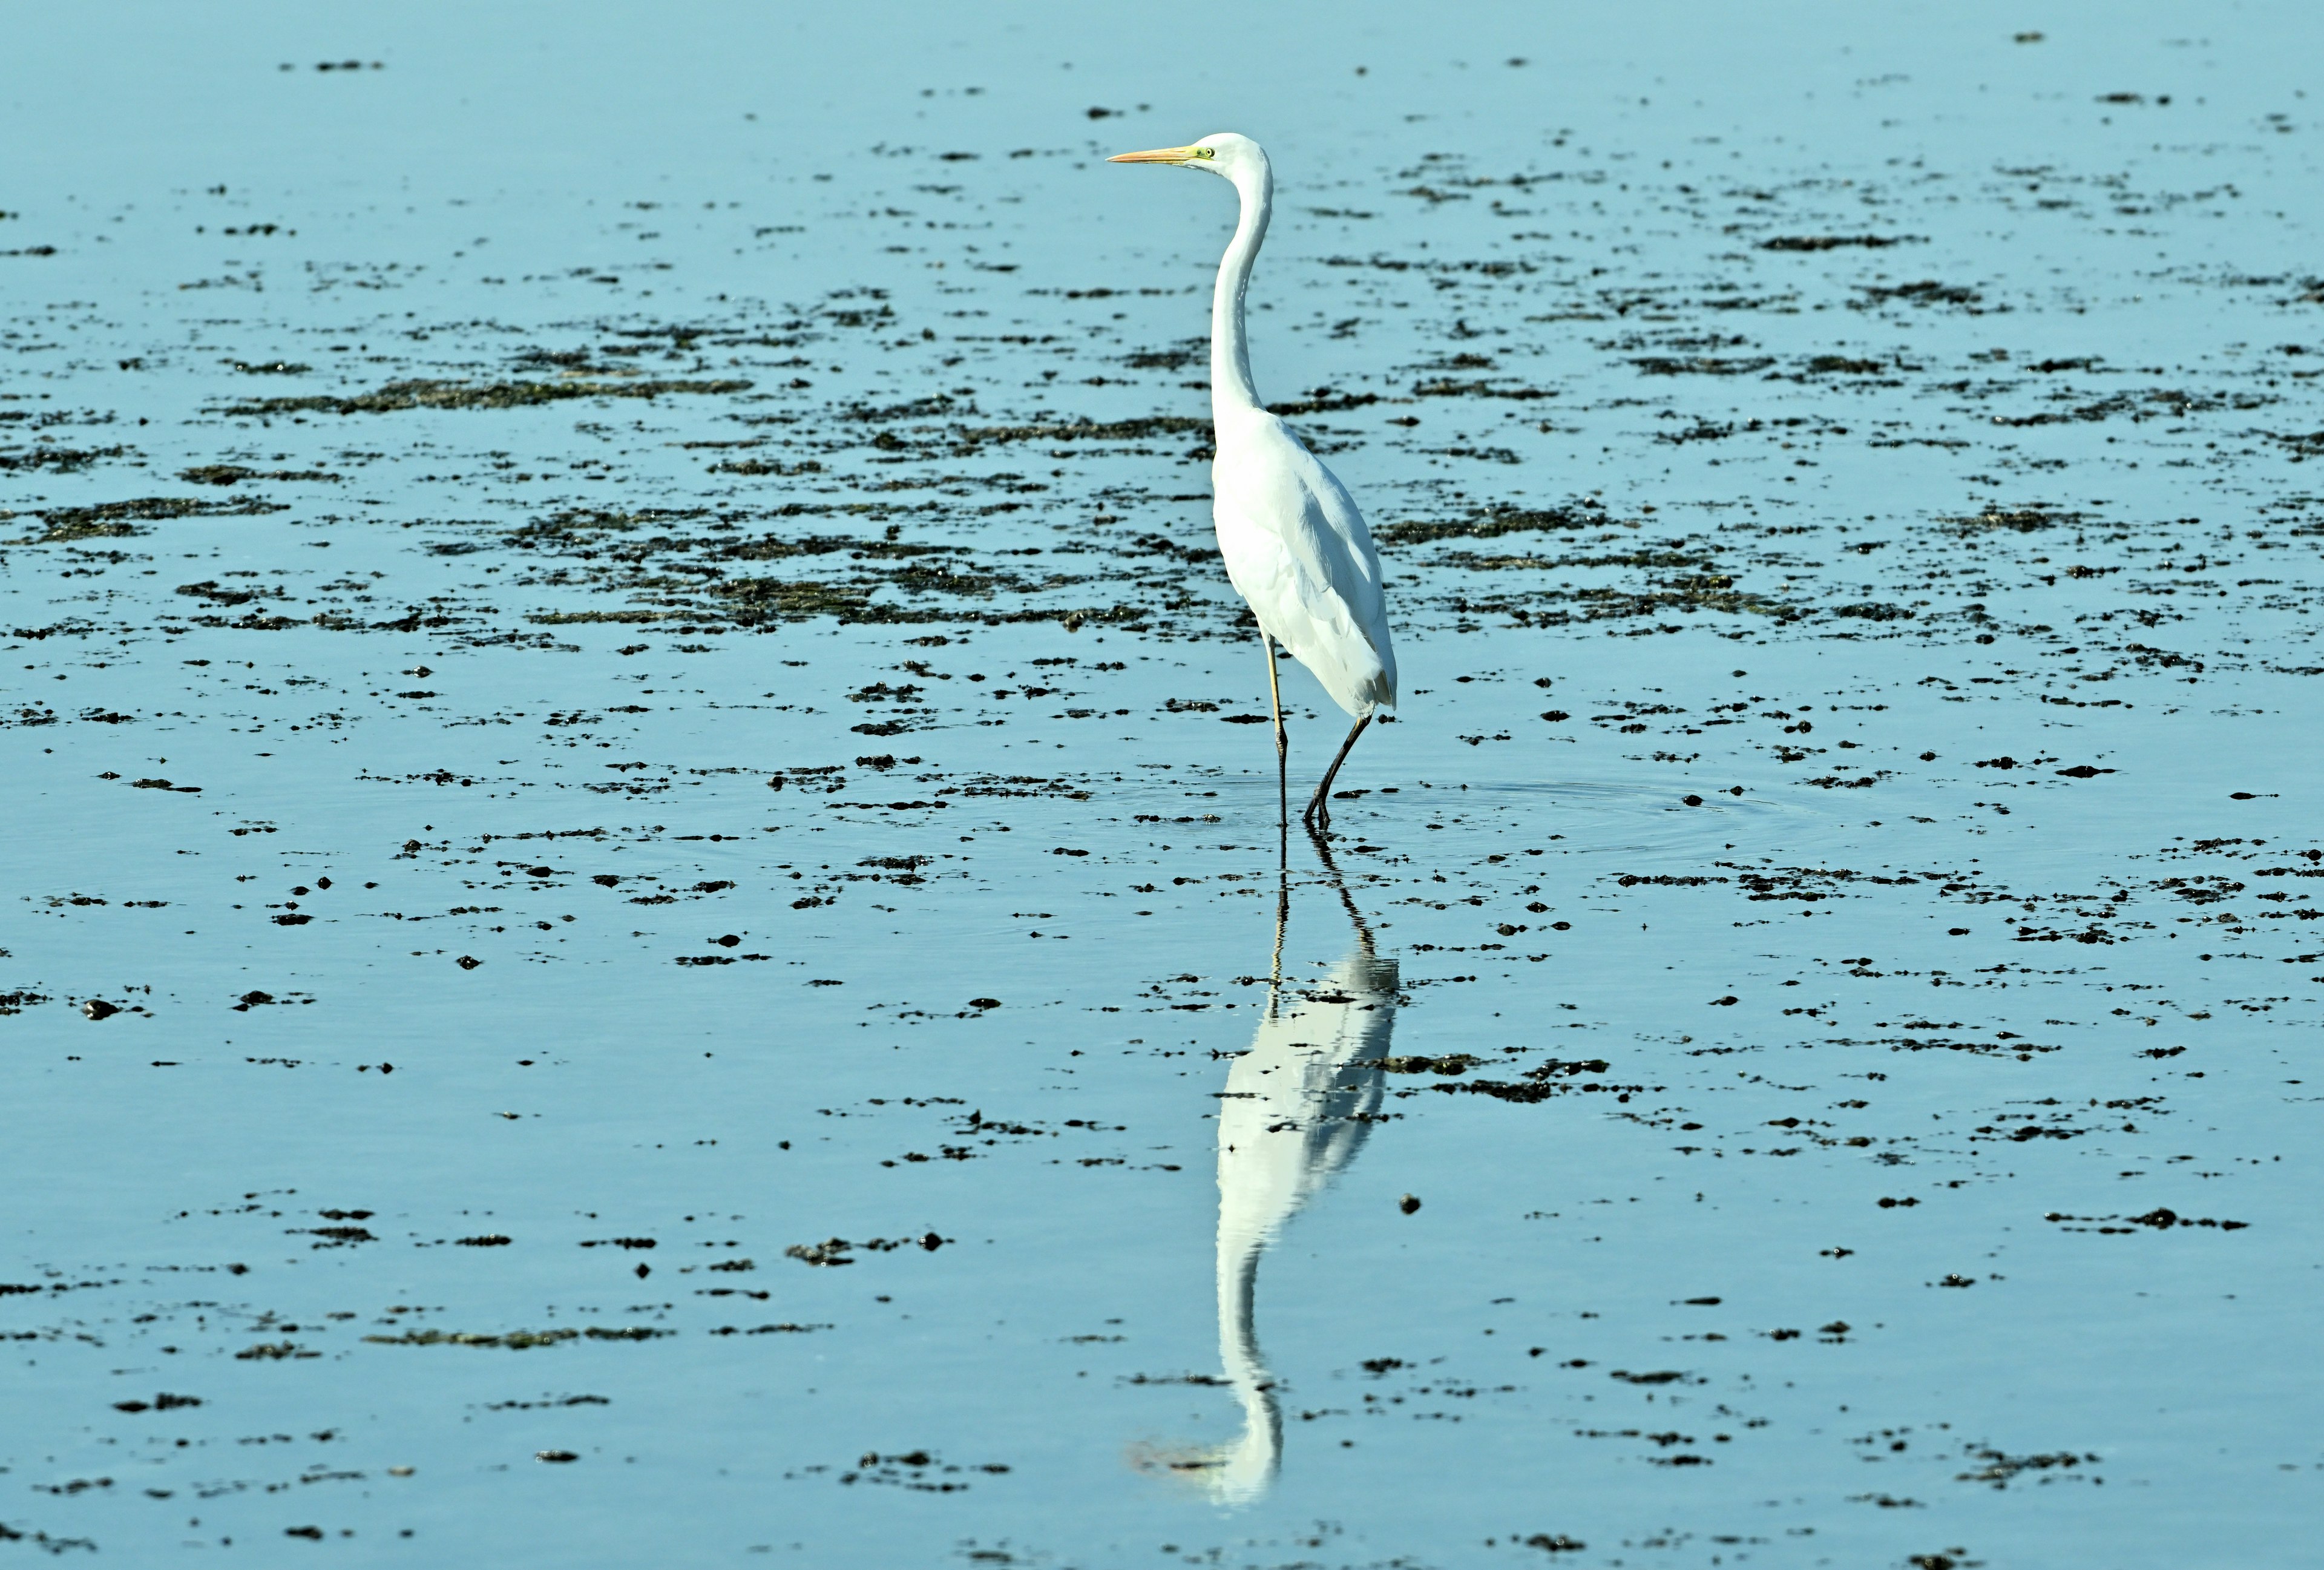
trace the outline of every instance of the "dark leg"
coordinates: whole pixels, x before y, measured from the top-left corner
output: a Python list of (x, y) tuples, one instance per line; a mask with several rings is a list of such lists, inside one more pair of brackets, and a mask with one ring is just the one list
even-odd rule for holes
[(1328, 798), (1337, 772), (1360, 736), (1371, 721), (1372, 716), (1368, 713), (1355, 723), (1316, 790), (1303, 815), (1303, 820), (1312, 831), (1328, 830), (1330, 821)]
[(1274, 724), (1274, 733), (1278, 762), (1278, 836), (1279, 864), (1287, 867), (1287, 736), (1283, 718), (1277, 669), (1271, 638), (1262, 628), (1260, 635), (1268, 663)]

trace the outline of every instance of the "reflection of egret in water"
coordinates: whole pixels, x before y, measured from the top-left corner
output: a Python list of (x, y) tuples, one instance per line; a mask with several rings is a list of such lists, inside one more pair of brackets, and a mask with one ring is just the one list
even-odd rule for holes
[(1273, 1379), (1262, 1360), (1255, 1328), (1257, 1274), (1262, 1253), (1286, 1223), (1353, 1159), (1368, 1136), (1382, 1096), (1380, 1060), (1388, 1052), (1397, 999), (1397, 964), (1376, 956), (1372, 936), (1333, 869), (1333, 882), (1355, 928), (1355, 942), (1343, 959), (1305, 989), (1282, 982), (1281, 959), (1288, 903), (1287, 890), (1279, 894), (1274, 965), (1268, 1004), (1249, 1051), (1234, 1060), (1219, 1115), (1217, 1288), (1221, 1354), (1225, 1373), (1244, 1410), (1245, 1432), (1233, 1443), (1166, 1464), (1227, 1503), (1245, 1503), (1263, 1494), (1278, 1468), (1282, 1422)]

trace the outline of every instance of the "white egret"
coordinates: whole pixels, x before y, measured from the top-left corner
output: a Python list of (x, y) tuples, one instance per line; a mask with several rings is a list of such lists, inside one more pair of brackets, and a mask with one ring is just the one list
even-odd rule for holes
[(1227, 575), (1257, 618), (1268, 660), (1278, 762), (1279, 808), (1287, 819), (1287, 744), (1273, 644), (1279, 641), (1355, 721), (1302, 816), (1312, 831), (1328, 828), (1330, 789), (1344, 760), (1379, 708), (1397, 703), (1397, 672), (1386, 617), (1379, 561), (1361, 515), (1342, 485), (1259, 399), (1250, 365), (1244, 319), (1244, 294), (1272, 212), (1273, 184), (1268, 159), (1258, 142), (1231, 133), (1213, 134), (1187, 146), (1123, 153), (1110, 162), (1162, 163), (1206, 171), (1230, 180), (1240, 196), (1240, 220), (1219, 268), (1213, 305), (1211, 363), (1214, 429), (1214, 524)]

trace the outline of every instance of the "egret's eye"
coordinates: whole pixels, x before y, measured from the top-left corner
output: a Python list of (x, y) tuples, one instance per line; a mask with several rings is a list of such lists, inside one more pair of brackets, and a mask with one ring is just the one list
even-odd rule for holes
[(1196, 159), (1207, 161), (1214, 158), (1215, 150), (1209, 147), (1199, 147), (1194, 150), (1194, 155)]

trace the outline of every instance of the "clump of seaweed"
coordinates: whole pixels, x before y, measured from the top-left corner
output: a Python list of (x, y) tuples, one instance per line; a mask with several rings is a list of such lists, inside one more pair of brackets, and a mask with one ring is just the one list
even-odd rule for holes
[(119, 538), (143, 534), (138, 522), (200, 515), (252, 515), (287, 510), (286, 505), (247, 497), (232, 502), (216, 502), (195, 498), (149, 497), (91, 506), (50, 509), (38, 514), (45, 526), (42, 533), (7, 542), (23, 545), (65, 543), (94, 538)]
[(1390, 524), (1377, 532), (1381, 543), (1392, 546), (1426, 543), (1451, 538), (1491, 538), (1521, 531), (1605, 527), (1611, 523), (1601, 504), (1591, 499), (1572, 505), (1542, 509), (1523, 509), (1501, 503), (1459, 520), (1419, 521)]
[(346, 397), (317, 395), (240, 401), (220, 406), (214, 411), (231, 416), (263, 416), (300, 412), (381, 413), (416, 409), (503, 409), (529, 407), (576, 399), (607, 397), (651, 399), (669, 394), (729, 394), (748, 391), (753, 383), (743, 380), (619, 380), (577, 379), (568, 381), (472, 383), (430, 379), (412, 379), (392, 383), (372, 392)]

